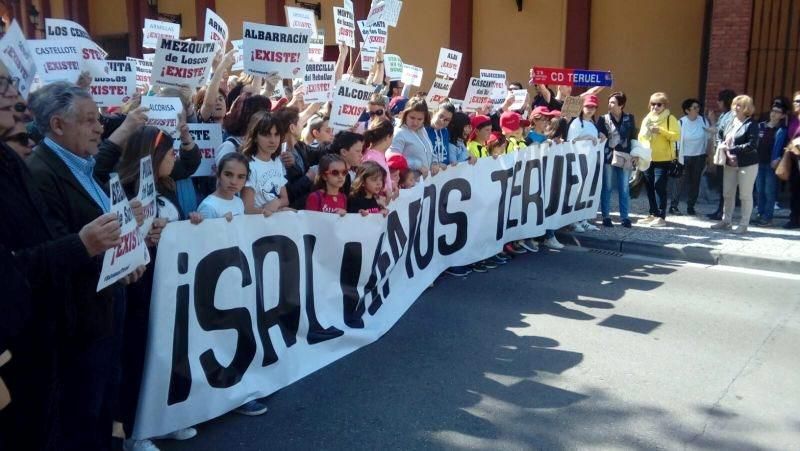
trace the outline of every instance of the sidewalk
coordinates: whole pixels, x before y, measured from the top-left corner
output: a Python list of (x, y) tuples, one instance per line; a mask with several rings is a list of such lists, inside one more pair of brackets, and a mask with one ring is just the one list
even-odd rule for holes
[[(557, 234), (559, 241), (565, 244), (605, 250), (706, 264), (715, 264), (800, 274), (800, 230), (787, 230), (781, 227), (788, 221), (789, 209), (775, 210), (774, 227), (755, 227), (751, 225), (745, 235), (736, 235), (729, 231), (716, 231), (709, 228), (715, 221), (707, 220), (705, 214), (716, 211), (717, 202), (704, 192), (696, 207), (698, 216), (686, 216), (686, 204), (682, 201), (680, 208), (684, 216), (667, 216), (667, 227), (653, 228), (636, 224), (650, 213), (646, 194), (643, 190), (639, 198), (631, 200), (631, 211), (630, 218), (634, 224), (631, 230), (620, 226), (616, 191), (612, 196), (612, 211), (613, 228), (603, 228), (600, 214), (594, 223), (601, 229), (595, 232), (578, 233), (565, 228)], [(734, 225), (739, 221), (739, 207), (734, 215)]]

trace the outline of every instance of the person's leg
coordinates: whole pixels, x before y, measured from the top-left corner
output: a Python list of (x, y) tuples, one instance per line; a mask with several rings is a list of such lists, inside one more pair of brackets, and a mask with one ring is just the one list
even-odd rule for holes
[(722, 221), (729, 224), (732, 222), (733, 212), (735, 205), (735, 196), (737, 188), (737, 172), (738, 168), (725, 165), (723, 169), (723, 197), (724, 201), (723, 208), (723, 216)]
[(765, 190), (766, 186), (766, 174), (769, 164), (759, 163), (757, 173), (755, 184), (756, 197), (755, 197), (757, 204), (757, 215), (762, 218), (763, 218), (766, 212), (765, 208), (766, 202), (766, 194)]
[(668, 163), (657, 163), (657, 167), (655, 169), (655, 189), (657, 201), (657, 216), (665, 220), (669, 200), (667, 187), (669, 178), (668, 173)]
[(620, 169), (608, 164), (606, 164), (603, 169), (603, 177), (601, 195), (601, 212), (603, 219), (610, 218), (610, 203), (613, 186), (612, 180), (616, 169)]
[(699, 194), (703, 171), (705, 166), (706, 157), (702, 154), (701, 156), (689, 157), (686, 168), (687, 176), (689, 180), (687, 188), (687, 205), (689, 209), (693, 211), (697, 201)]
[[(768, 169), (765, 173), (765, 177), (763, 189), (764, 193), (764, 197), (763, 202), (764, 204), (762, 216), (765, 220), (770, 221), (773, 219), (778, 186), (778, 180), (773, 169), (768, 164)], [(759, 201), (759, 206), (761, 210), (761, 201)]]
[(657, 216), (658, 209), (656, 200), (655, 189), (655, 163), (651, 163), (650, 167), (648, 169), (645, 173), (645, 186), (647, 193), (649, 205), (649, 214), (652, 216)]
[(670, 199), (669, 206), (671, 210), (677, 210), (679, 206), (680, 199), (682, 190), (684, 184), (683, 177), (673, 178), (675, 177), (669, 177), (668, 182), (668, 190), (670, 194)]
[(618, 192), (620, 215), (621, 219), (625, 220), (629, 219), (629, 205), (630, 201), (629, 188), (629, 182), (631, 171), (620, 168), (614, 168), (614, 176)]
[(753, 207), (753, 188), (758, 171), (758, 165), (755, 164), (738, 169), (737, 176), (739, 188), (739, 193), (741, 205), (741, 214), (740, 225), (747, 227), (749, 225)]

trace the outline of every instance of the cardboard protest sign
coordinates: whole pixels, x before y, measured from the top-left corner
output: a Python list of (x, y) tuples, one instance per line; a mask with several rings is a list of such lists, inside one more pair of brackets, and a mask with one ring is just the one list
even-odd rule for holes
[[(207, 176), (212, 176), (216, 175), (214, 170), (215, 164), (215, 151), (223, 144), (221, 124), (217, 123), (209, 124), (191, 123), (187, 125), (195, 143), (199, 148), (201, 156), (201, 162), (192, 177)], [(175, 150), (180, 149), (181, 141), (176, 139), (173, 144)]]
[(137, 228), (136, 219), (130, 206), (117, 173), (113, 173), (109, 181), (111, 205), (111, 212), (116, 214), (121, 225), (121, 244), (107, 251), (104, 255), (103, 264), (97, 287), (97, 292), (111, 285), (134, 271), (137, 267), (146, 264), (145, 250), (143, 250), (144, 242)]
[(545, 84), (558, 85), (581, 86), (585, 87), (602, 86), (608, 87), (613, 85), (613, 78), (611, 72), (605, 71), (595, 71), (575, 69), (532, 67), (533, 77), (530, 84)]
[(131, 61), (112, 61), (104, 60), (105, 70), (100, 74), (93, 74), (93, 81), (89, 88), (93, 98), (99, 107), (104, 107), (121, 106), (133, 96), (137, 88), (137, 80), (136, 63)]
[(334, 20), (334, 26), (336, 39), (336, 43), (342, 43), (354, 49), (355, 45), (355, 19), (353, 13), (344, 8), (335, 7), (333, 8)]
[(75, 39), (42, 39), (40, 40), (29, 40), (28, 45), (36, 65), (36, 71), (41, 82), (45, 84), (60, 81), (76, 82), (80, 76), (82, 59), (80, 46)]
[(214, 42), (191, 42), (169, 39), (160, 39), (153, 64), (152, 78), (153, 84), (179, 87), (183, 86), (196, 87), (202, 85), (210, 69), (217, 46)]
[(385, 75), (391, 79), (389, 80), (400, 80), (403, 74), (403, 67), (404, 65), (402, 59), (398, 56), (394, 54), (385, 54), (384, 57)]
[(287, 6), (285, 6), (286, 20), (287, 27), (293, 28), (309, 30), (312, 36), (317, 34), (316, 18), (313, 10), (302, 8)]
[(236, 50), (236, 54), (234, 64), (232, 65), (231, 72), (237, 71), (241, 71), (244, 69), (243, 62), (243, 40), (235, 40), (230, 42), (235, 50)]
[(372, 48), (366, 47), (361, 43), (360, 57), (362, 70), (369, 72), (372, 68), (376, 60), (377, 50)]
[(156, 49), (160, 39), (164, 39), (179, 40), (180, 34), (180, 25), (175, 23), (165, 22), (149, 19), (146, 18), (143, 31), (143, 40), (142, 47), (147, 48)]
[(134, 63), (136, 72), (136, 81), (137, 89), (142, 92), (146, 92), (149, 88), (151, 84), (152, 62), (143, 59), (139, 59), (128, 57), (126, 60)]
[(431, 109), (435, 109), (448, 98), (451, 89), (454, 82), (452, 79), (440, 78), (437, 77), (434, 81), (432, 86), (426, 98), (426, 102)]
[(421, 84), (423, 76), (423, 70), (422, 68), (407, 64), (403, 64), (403, 68), (401, 76), (401, 80), (404, 84), (408, 84), (419, 87)]
[(578, 96), (567, 96), (564, 100), (561, 110), (562, 117), (567, 119), (579, 116), (582, 110), (583, 106), (583, 101), (582, 97)]
[(329, 123), (332, 128), (336, 131), (346, 130), (354, 127), (359, 117), (367, 106), (370, 97), (374, 91), (371, 87), (347, 81), (340, 80), (335, 86), (334, 91), (331, 117)]
[(324, 58), (324, 51), (325, 41), (324, 30), (318, 28), (316, 36), (312, 36), (309, 40), (308, 62), (322, 62)]
[(144, 96), (141, 99), (141, 105), (150, 109), (147, 113), (148, 119), (146, 125), (157, 127), (175, 139), (179, 136), (178, 121), (179, 116), (183, 111), (183, 106), (180, 98), (174, 97)]
[(466, 111), (474, 111), (486, 104), (491, 102), (491, 94), (495, 81), (472, 77), (470, 79), (464, 100), (463, 109)]
[(445, 48), (440, 48), (439, 56), (437, 64), (436, 75), (438, 75), (454, 79), (458, 78), (459, 71), (463, 53)]
[(305, 89), (304, 98), (304, 103), (320, 103), (329, 101), (331, 98), (335, 80), (335, 62), (323, 62), (321, 63), (311, 63), (307, 64), (304, 79), (304, 85)]
[(520, 110), (524, 109), (527, 103), (528, 92), (524, 89), (519, 90), (512, 90), (511, 92), (514, 96), (514, 103), (510, 106), (510, 110)]
[(308, 30), (244, 22), (244, 41), (243, 45), (244, 61), (244, 71), (253, 75), (268, 77), (276, 74), (282, 78), (294, 78), (303, 76), (308, 58), (309, 42), (311, 34)]
[(27, 98), (36, 75), (36, 63), (23, 33), (16, 21), (13, 21), (0, 41), (0, 58), (7, 68), (10, 76), (19, 79), (18, 90), (23, 97)]
[(228, 26), (224, 20), (212, 10), (207, 8), (206, 13), (204, 37), (203, 41), (210, 42), (216, 42), (224, 54), (229, 35)]

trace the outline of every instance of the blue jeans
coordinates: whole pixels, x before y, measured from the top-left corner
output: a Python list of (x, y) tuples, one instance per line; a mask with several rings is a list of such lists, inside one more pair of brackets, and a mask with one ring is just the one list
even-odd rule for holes
[(622, 219), (628, 219), (629, 215), (629, 204), (630, 200), (629, 193), (629, 182), (631, 171), (618, 167), (606, 164), (603, 171), (603, 181), (601, 195), (601, 212), (604, 219), (610, 217), (610, 204), (612, 192), (615, 187), (618, 192), (620, 215)]
[(759, 163), (758, 171), (756, 181), (757, 200), (758, 204), (757, 211), (758, 215), (767, 220), (771, 220), (773, 217), (777, 191), (778, 182), (774, 170), (769, 163)]

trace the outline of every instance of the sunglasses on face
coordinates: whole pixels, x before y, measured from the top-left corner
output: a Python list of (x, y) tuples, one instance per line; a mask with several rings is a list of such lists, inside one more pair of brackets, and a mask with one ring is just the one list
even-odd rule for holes
[(326, 171), (326, 174), (331, 176), (338, 177), (343, 177), (347, 174), (347, 170), (339, 170), (333, 169), (335, 170), (330, 170)]
[(663, 105), (663, 103), (660, 103), (656, 102), (654, 103), (650, 103), (650, 106), (653, 107), (662, 107)]
[(383, 116), (384, 114), (384, 110), (380, 109), (382, 110), (377, 110), (368, 114), (371, 116)]

